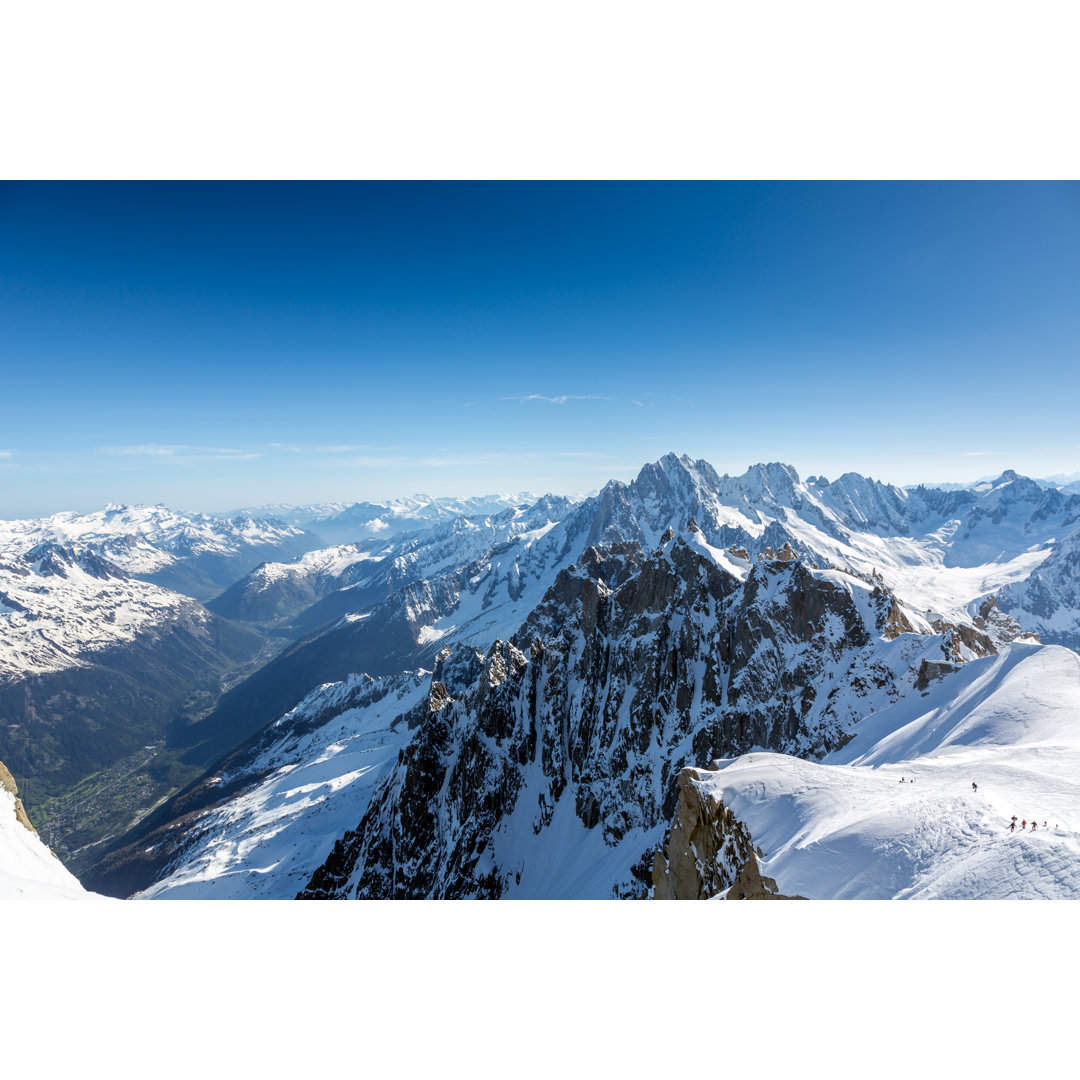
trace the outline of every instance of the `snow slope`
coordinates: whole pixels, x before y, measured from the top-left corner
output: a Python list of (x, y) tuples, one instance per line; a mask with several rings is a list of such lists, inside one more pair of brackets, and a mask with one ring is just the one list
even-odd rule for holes
[(378, 680), (362, 675), (318, 688), (293, 710), (275, 722), (256, 754), (214, 779), (221, 786), (248, 776), (246, 789), (217, 808), (210, 809), (191, 829), (171, 870), (136, 897), (146, 899), (292, 899), (332, 850), (336, 838), (357, 822), (377, 782), (396, 761), (399, 750), (412, 735), (406, 726), (391, 723), (425, 696), (429, 673), (422, 672)]
[(52, 853), (35, 832), (31, 831), (16, 819), (15, 796), (0, 786), (0, 900), (19, 899), (76, 899), (99, 898), (83, 889), (79, 882)]
[[(948, 898), (953, 899), (1080, 898), (1080, 657), (1066, 648), (1015, 643), (998, 656), (972, 661), (929, 687), (861, 721), (853, 740), (818, 763), (772, 753), (753, 753), (725, 762), (707, 779), (765, 852), (761, 870), (777, 880), (783, 892), (813, 898)], [(1035, 833), (1018, 826), (1024, 818), (1039, 822)], [(1008, 830), (1015, 813), (1018, 828)]]

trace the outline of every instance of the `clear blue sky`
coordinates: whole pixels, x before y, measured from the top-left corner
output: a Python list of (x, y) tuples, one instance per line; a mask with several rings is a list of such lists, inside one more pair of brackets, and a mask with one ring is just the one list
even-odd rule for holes
[(720, 471), (739, 472), (758, 460), (783, 460), (806, 474), (855, 470), (894, 482), (968, 480), (1010, 467), (1036, 475), (1080, 471), (1080, 184), (779, 184), (12, 184), (0, 185), (0, 517), (36, 515), (124, 500), (211, 511), (263, 503), (516, 490), (588, 491), (671, 450), (709, 459)]

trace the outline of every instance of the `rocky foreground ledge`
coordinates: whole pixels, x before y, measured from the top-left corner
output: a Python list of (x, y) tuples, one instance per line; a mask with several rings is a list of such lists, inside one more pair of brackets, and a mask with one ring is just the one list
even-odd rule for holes
[(13, 776), (4, 764), (0, 761), (0, 788), (10, 793), (14, 798), (15, 815), (18, 822), (31, 832), (36, 832), (26, 813), (18, 793), (18, 789)]
[(685, 767), (678, 776), (678, 801), (669, 838), (663, 850), (655, 855), (652, 873), (655, 899), (761, 899), (782, 900), (806, 898), (781, 895), (774, 879), (762, 876), (749, 832), (715, 792), (699, 783), (711, 774), (704, 770)]

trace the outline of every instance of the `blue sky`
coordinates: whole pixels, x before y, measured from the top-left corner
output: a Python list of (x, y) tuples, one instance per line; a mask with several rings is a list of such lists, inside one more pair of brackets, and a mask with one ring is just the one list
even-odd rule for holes
[(0, 517), (35, 515), (123, 500), (210, 511), (264, 503), (517, 490), (588, 491), (672, 450), (706, 458), (722, 471), (739, 472), (758, 460), (783, 460), (806, 474), (854, 470), (897, 483), (971, 479), (1010, 467), (1035, 475), (1080, 471), (1080, 185), (987, 183), (391, 184), (13, 184), (0, 185)]

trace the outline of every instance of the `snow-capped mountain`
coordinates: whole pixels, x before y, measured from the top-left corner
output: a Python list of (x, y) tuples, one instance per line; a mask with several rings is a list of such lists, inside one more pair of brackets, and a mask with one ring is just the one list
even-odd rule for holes
[[(280, 551), (298, 541), (297, 531), (251, 521), (236, 521), (221, 527), (175, 514), (162, 507), (112, 508), (92, 515), (61, 514), (37, 521), (4, 522), (0, 527), (0, 706), (5, 722), (0, 727), (0, 753), (19, 776), (35, 778), (35, 795), (49, 800), (70, 794), (72, 787), (149, 744), (162, 742), (166, 725), (197, 695), (218, 695), (225, 675), (260, 652), (265, 640), (250, 629), (231, 625), (206, 610), (197, 600), (148, 581), (179, 572), (205, 574), (208, 565), (224, 566), (262, 550)], [(91, 803), (85, 791), (79, 805)]]
[(152, 820), (134, 858), (106, 858), (93, 874), (113, 894), (124, 895), (145, 887), (144, 897), (292, 899), (329, 855), (338, 836), (354, 824), (357, 805), (363, 805), (413, 733), (395, 719), (426, 696), (431, 673), (405, 673), (380, 679), (358, 675), (314, 690), (302, 703), (227, 757), (215, 770), (177, 800), (172, 814), (161, 828)]
[[(260, 566), (211, 603), (211, 609), (227, 617), (268, 625), (304, 612), (299, 624), (312, 630), (346, 613), (357, 613), (389, 597), (406, 585), (458, 572), (465, 565), (494, 556), (520, 542), (527, 546), (562, 519), (575, 505), (567, 498), (548, 495), (527, 505), (511, 507), (493, 515), (457, 515), (419, 532), (397, 534), (391, 541), (371, 540), (314, 551), (286, 563), (272, 562)], [(315, 602), (339, 594), (321, 605)]]
[(0, 727), (0, 753), (18, 775), (35, 777), (39, 794), (59, 795), (76, 783), (148, 743), (162, 739), (166, 725), (194, 694), (218, 691), (224, 673), (259, 653), (264, 640), (253, 631), (224, 622), (191, 598), (132, 577), (97, 554), (43, 541), (22, 555), (0, 555), (0, 709), (5, 721)]
[(0, 521), (0, 556), (21, 555), (46, 542), (102, 557), (132, 577), (143, 578), (202, 600), (214, 596), (260, 562), (270, 558), (292, 557), (317, 546), (317, 540), (296, 526), (266, 518), (238, 515), (227, 519), (175, 512), (164, 506), (131, 506), (111, 504), (106, 509), (86, 514), (67, 512), (40, 519)]
[(1056, 538), (1076, 526), (1080, 499), (1019, 482), (1009, 473), (981, 494), (923, 489), (911, 492), (848, 473), (832, 483), (816, 476), (804, 483), (788, 465), (758, 465), (739, 477), (719, 477), (708, 463), (669, 455), (643, 469), (632, 483), (610, 482), (598, 495), (577, 504), (547, 496), (530, 507), (483, 518), (459, 518), (419, 533), (311, 553), (290, 564), (266, 564), (209, 605), (217, 613), (266, 627), (285, 620), (309, 634), (233, 694), (207, 723), (221, 733), (215, 752), (228, 749), (224, 736), (242, 738), (300, 700), (316, 683), (340, 680), (355, 670), (380, 675), (431, 664), (440, 645), (460, 641), (485, 650), (494, 639), (511, 637), (557, 576), (593, 544), (635, 543), (650, 549), (670, 525), (684, 530), (693, 519), (704, 541), (721, 552), (739, 551), (752, 561), (788, 546), (811, 565), (843, 567), (873, 578), (928, 616), (969, 625), (985, 596), (1023, 579), (1049, 555)]
[(0, 555), (0, 681), (58, 671), (91, 663), (92, 655), (114, 646), (127, 644), (153, 629), (186, 620), (198, 625), (208, 621), (208, 613), (194, 600), (130, 576), (114, 565), (85, 548), (80, 552), (53, 542), (41, 542), (22, 555)]
[(1026, 626), (1037, 632), (1044, 641), (1064, 645), (1080, 651), (1080, 528), (1065, 537), (1055, 546), (1050, 554), (1028, 578), (1001, 589), (997, 599), (1000, 607)]
[(303, 894), (310, 897), (503, 896), (645, 896), (653, 856), (669, 824), (674, 777), (689, 762), (766, 745), (815, 757), (842, 743), (861, 716), (912, 691), (938, 665), (972, 654), (952, 632), (938, 633), (879, 586), (836, 571), (811, 569), (796, 560), (774, 560), (728, 569), (692, 528), (687, 536), (668, 539), (652, 552), (596, 553), (573, 572), (565, 571), (511, 642), (498, 642), (485, 657), (446, 651), (434, 671), (429, 699), (406, 721), (419, 729), (354, 830), (347, 832)]
[[(378, 542), (335, 548), (286, 564), (263, 566), (220, 598), (215, 609), (231, 617), (259, 619), (294, 618), (308, 597), (328, 598), (302, 614), (297, 623), (309, 631), (345, 613), (359, 613), (409, 584), (450, 575), (471, 564), (478, 570), (468, 576), (468, 592), (482, 592), (485, 614), (514, 603), (502, 632), (511, 633), (522, 610), (514, 594), (536, 581), (545, 589), (555, 573), (591, 544), (629, 541), (652, 547), (669, 524), (682, 529), (693, 517), (712, 546), (743, 548), (753, 559), (786, 543), (808, 560), (880, 574), (885, 583), (924, 609), (963, 620), (986, 594), (1027, 577), (1049, 554), (1052, 546), (1080, 526), (1080, 497), (1049, 490), (1008, 471), (982, 491), (919, 488), (909, 491), (849, 473), (832, 482), (813, 476), (803, 483), (791, 467), (775, 464), (754, 466), (740, 477), (719, 477), (708, 463), (669, 455), (643, 469), (630, 485), (612, 481), (595, 497), (576, 503), (547, 497), (531, 507), (484, 518), (456, 518), (445, 526)], [(454, 633), (474, 621), (466, 607), (453, 618)], [(494, 636), (495, 623), (487, 617), (478, 638)], [(431, 632), (449, 632), (449, 619)]]
[(509, 508), (526, 506), (536, 501), (537, 496), (526, 492), (516, 494), (498, 493), (475, 497), (434, 497), (421, 494), (380, 502), (330, 503), (293, 506), (274, 504), (237, 512), (261, 517), (270, 516), (316, 534), (331, 544), (352, 544), (367, 539), (389, 536), (403, 530), (413, 531), (461, 516), (471, 517), (497, 514)]

